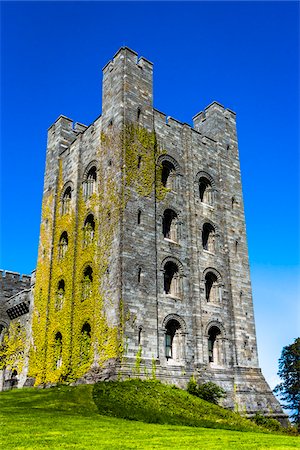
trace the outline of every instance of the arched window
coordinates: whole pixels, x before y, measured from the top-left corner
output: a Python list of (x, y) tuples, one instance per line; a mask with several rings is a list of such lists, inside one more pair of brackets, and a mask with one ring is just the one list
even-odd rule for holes
[(90, 325), (87, 321), (83, 326), (81, 330), (81, 334), (80, 349), (81, 362), (83, 363), (87, 362), (90, 358), (91, 344), (91, 327)]
[(203, 226), (202, 233), (202, 241), (203, 249), (204, 249), (213, 253), (215, 250), (215, 230), (213, 226), (209, 223), (205, 223)]
[(169, 189), (175, 189), (176, 170), (174, 165), (170, 161), (164, 160), (162, 163), (162, 179), (161, 179), (163, 186)]
[(205, 295), (207, 302), (217, 302), (218, 300), (218, 280), (216, 275), (212, 272), (208, 272), (205, 276)]
[(89, 266), (87, 266), (84, 271), (83, 273), (82, 288), (82, 301), (86, 300), (87, 299), (91, 296), (92, 292), (93, 272), (92, 268)]
[(177, 226), (177, 215), (174, 211), (170, 209), (167, 209), (164, 211), (162, 224), (164, 239), (169, 239), (173, 241), (177, 241), (178, 239)]
[(65, 255), (67, 251), (68, 245), (68, 236), (67, 232), (63, 232), (61, 235), (59, 242), (59, 259), (62, 259)]
[(181, 279), (178, 267), (174, 262), (170, 261), (169, 261), (165, 264), (164, 269), (164, 290), (165, 294), (168, 294), (177, 297), (181, 297)]
[(208, 334), (208, 359), (210, 363), (213, 363), (220, 364), (221, 360), (221, 350), (222, 350), (220, 338), (221, 337), (221, 333), (220, 329), (216, 326), (213, 326), (209, 329)]
[(55, 369), (59, 369), (62, 365), (62, 334), (59, 332), (57, 332), (55, 336), (54, 347), (54, 367)]
[(90, 168), (86, 176), (86, 178), (83, 185), (83, 190), (84, 198), (87, 200), (96, 190), (97, 171), (95, 166), (94, 166)]
[(168, 321), (166, 326), (165, 343), (165, 353), (167, 359), (171, 359), (177, 361), (181, 360), (183, 355), (183, 339), (181, 327), (180, 323), (176, 319), (172, 319)]
[(56, 296), (56, 300), (55, 305), (56, 309), (60, 309), (62, 308), (65, 294), (65, 283), (63, 279), (61, 279), (58, 283), (57, 291)]
[(212, 185), (209, 179), (203, 176), (202, 175), (199, 179), (199, 191), (200, 201), (207, 204), (212, 205), (214, 200), (213, 195), (213, 190)]
[(88, 246), (93, 240), (95, 232), (95, 223), (93, 214), (89, 214), (86, 219), (84, 223), (83, 234), (83, 241), (84, 246)]
[(137, 220), (137, 224), (140, 225), (141, 223), (141, 214), (142, 214), (141, 210), (138, 210)]
[(66, 214), (70, 212), (71, 200), (71, 186), (68, 186), (65, 190), (63, 195), (62, 202), (62, 214)]

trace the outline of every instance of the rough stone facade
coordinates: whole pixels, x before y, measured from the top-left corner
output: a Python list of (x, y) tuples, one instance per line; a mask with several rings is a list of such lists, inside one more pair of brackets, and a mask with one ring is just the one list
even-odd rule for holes
[[(87, 127), (61, 115), (49, 129), (44, 186), (44, 211), (42, 219), (37, 278), (39, 288), (35, 290), (31, 325), (27, 327), (27, 336), (36, 352), (39, 363), (27, 378), (33, 377), (45, 384), (71, 373), (78, 373), (80, 382), (89, 382), (105, 378), (155, 375), (161, 380), (184, 387), (193, 374), (200, 381), (211, 380), (224, 387), (228, 394), (224, 405), (249, 414), (259, 411), (279, 417), (285, 417), (259, 369), (257, 351), (236, 128), (236, 114), (215, 101), (193, 118), (194, 127), (167, 116), (153, 107), (152, 63), (124, 46), (103, 69), (103, 90), (102, 115)], [(80, 373), (74, 365), (83, 350), (76, 350), (76, 340), (84, 336), (91, 340), (88, 363)], [(64, 241), (61, 217), (68, 214), (71, 218), (66, 228)], [(101, 325), (107, 336), (99, 348), (101, 337), (95, 334)], [(114, 329), (118, 332), (115, 352), (110, 349)], [(87, 239), (98, 240), (89, 254), (83, 249), (89, 246)], [(53, 306), (59, 296), (63, 297), (66, 307)], [(52, 352), (55, 342), (61, 345), (59, 357)], [(28, 369), (27, 360), (19, 386), (24, 382)], [(127, 148), (134, 144), (138, 150), (133, 156)], [(64, 357), (68, 361), (65, 372), (61, 369)], [(35, 315), (41, 328), (38, 335)], [(42, 291), (41, 278), (47, 281)], [(97, 305), (97, 296), (103, 300)], [(96, 296), (90, 293), (95, 288)]]

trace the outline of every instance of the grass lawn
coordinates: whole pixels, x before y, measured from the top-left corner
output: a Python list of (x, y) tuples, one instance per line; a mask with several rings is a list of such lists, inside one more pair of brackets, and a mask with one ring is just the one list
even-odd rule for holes
[[(0, 448), (4, 450), (39, 449), (135, 449), (166, 449), (170, 448), (187, 449), (287, 449), (300, 448), (300, 438), (278, 434), (264, 433), (257, 427), (258, 432), (248, 431), (235, 431), (224, 429), (220, 429), (147, 423), (100, 415), (95, 402), (99, 403), (101, 399), (100, 394), (90, 385), (43, 389), (28, 389), (16, 390), (0, 393)], [(119, 410), (124, 411), (118, 394), (114, 403), (119, 404)], [(235, 426), (239, 426), (238, 421)]]

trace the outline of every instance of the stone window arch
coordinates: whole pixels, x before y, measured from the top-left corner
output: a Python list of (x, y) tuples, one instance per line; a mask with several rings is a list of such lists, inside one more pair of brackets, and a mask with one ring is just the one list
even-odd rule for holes
[(85, 322), (81, 329), (80, 342), (80, 352), (81, 362), (84, 363), (88, 362), (90, 358), (91, 350), (91, 327), (89, 323)]
[(62, 308), (65, 296), (65, 282), (62, 278), (58, 283), (56, 295), (55, 307), (56, 309), (60, 309)]
[(86, 300), (87, 299), (92, 295), (93, 277), (93, 271), (91, 267), (91, 266), (88, 265), (84, 270), (83, 272), (82, 285), (82, 301)]
[(163, 234), (165, 239), (168, 239), (177, 242), (178, 240), (179, 235), (178, 230), (178, 216), (176, 212), (174, 210), (170, 209), (166, 209), (163, 214), (162, 223), (162, 228)]
[(95, 164), (91, 163), (88, 167), (85, 172), (83, 184), (83, 194), (86, 201), (90, 196), (96, 192), (97, 171), (97, 168)]
[(172, 190), (176, 190), (177, 186), (176, 179), (178, 174), (179, 175), (181, 171), (179, 165), (175, 159), (169, 155), (161, 155), (159, 159), (158, 158), (158, 162), (161, 167), (161, 181), (162, 185), (168, 189)]
[(208, 362), (214, 365), (223, 365), (225, 360), (226, 360), (225, 355), (225, 345), (224, 347), (225, 331), (223, 325), (218, 321), (212, 321), (207, 325), (206, 330), (207, 341), (208, 355)]
[(217, 303), (221, 302), (222, 298), (222, 286), (223, 288), (222, 280), (221, 276), (219, 272), (212, 268), (207, 268), (204, 272), (205, 298), (207, 302), (209, 302), (213, 303)]
[(62, 201), (62, 215), (67, 214), (70, 212), (71, 208), (72, 190), (72, 188), (70, 184), (68, 184), (65, 188), (63, 192)]
[(62, 365), (62, 334), (59, 332), (57, 332), (55, 336), (54, 343), (54, 367), (55, 369), (59, 369)]
[(215, 252), (215, 241), (216, 233), (215, 228), (211, 223), (207, 222), (206, 221), (203, 225), (202, 230), (202, 243), (203, 249), (213, 253)]
[(171, 314), (164, 319), (165, 341), (165, 355), (167, 359), (173, 362), (181, 362), (184, 360), (185, 346), (185, 340), (186, 328), (183, 320), (176, 314)]
[(84, 247), (85, 247), (92, 243), (94, 238), (95, 232), (95, 223), (94, 216), (93, 214), (89, 214), (86, 218), (84, 223), (83, 232), (83, 243)]
[(66, 231), (65, 231), (61, 234), (59, 242), (59, 252), (58, 250), (59, 255), (59, 259), (63, 259), (66, 254), (68, 247), (68, 235)]
[(214, 179), (207, 173), (203, 171), (199, 171), (196, 177), (196, 183), (198, 187), (198, 195), (201, 203), (207, 204), (211, 206), (213, 206), (214, 205), (216, 188)]
[(164, 293), (173, 297), (180, 298), (182, 297), (183, 285), (183, 271), (182, 266), (180, 262), (174, 258), (169, 257), (164, 260), (163, 264), (164, 284)]

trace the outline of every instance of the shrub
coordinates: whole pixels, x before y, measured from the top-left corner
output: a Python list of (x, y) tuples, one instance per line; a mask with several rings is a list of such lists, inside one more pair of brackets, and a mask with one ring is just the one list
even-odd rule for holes
[(194, 377), (191, 378), (187, 386), (187, 391), (191, 394), (198, 397), (211, 403), (218, 404), (218, 401), (226, 396), (226, 393), (224, 389), (212, 382), (209, 382), (198, 385)]
[(282, 427), (281, 425), (276, 419), (264, 416), (264, 415), (258, 412), (256, 412), (256, 413), (251, 419), (253, 422), (260, 426), (262, 426), (272, 431), (278, 431), (282, 429)]

